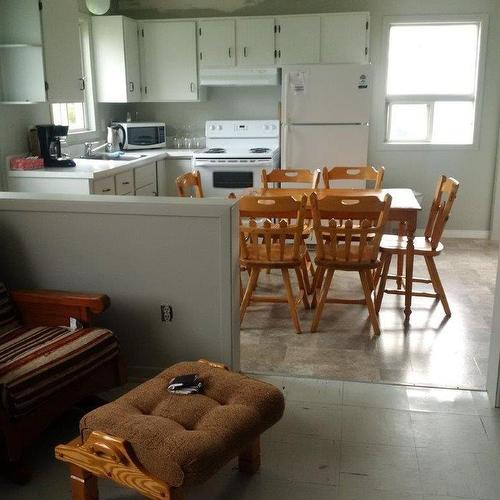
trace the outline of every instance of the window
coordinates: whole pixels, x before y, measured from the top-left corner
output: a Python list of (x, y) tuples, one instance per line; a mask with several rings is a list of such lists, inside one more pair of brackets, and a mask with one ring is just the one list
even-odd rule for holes
[(60, 103), (52, 104), (52, 118), (54, 124), (68, 125), (70, 134), (90, 132), (95, 130), (95, 111), (92, 78), (90, 39), (89, 18), (81, 18), (79, 24), (83, 82), (84, 88), (84, 102), (70, 103)]
[(471, 22), (398, 23), (389, 25), (389, 38), (386, 95), (386, 143), (454, 144), (469, 145), (474, 143), (474, 127), (475, 123), (481, 22)]

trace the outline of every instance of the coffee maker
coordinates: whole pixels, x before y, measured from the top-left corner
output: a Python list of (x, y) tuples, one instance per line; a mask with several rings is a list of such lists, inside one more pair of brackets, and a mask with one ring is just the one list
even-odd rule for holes
[(68, 133), (68, 126), (50, 124), (50, 125), (36, 125), (40, 147), (41, 156), (44, 158), (44, 167), (72, 167), (76, 165), (74, 161), (61, 153), (61, 139), (66, 137)]

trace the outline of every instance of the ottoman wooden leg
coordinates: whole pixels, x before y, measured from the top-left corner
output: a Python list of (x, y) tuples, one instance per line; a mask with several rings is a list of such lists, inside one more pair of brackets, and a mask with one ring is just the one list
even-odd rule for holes
[(98, 500), (98, 495), (97, 478), (89, 472), (75, 465), (71, 464), (69, 465), (70, 471), (72, 493), (72, 500)]
[(253, 474), (259, 470), (260, 464), (260, 437), (259, 437), (239, 455), (239, 468), (240, 472), (247, 474)]

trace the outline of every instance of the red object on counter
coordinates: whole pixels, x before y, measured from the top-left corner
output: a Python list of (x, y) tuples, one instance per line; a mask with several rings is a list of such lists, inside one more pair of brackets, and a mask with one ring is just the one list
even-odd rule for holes
[(10, 170), (31, 170), (40, 169), (44, 168), (44, 159), (36, 156), (29, 157), (15, 157), (10, 159)]

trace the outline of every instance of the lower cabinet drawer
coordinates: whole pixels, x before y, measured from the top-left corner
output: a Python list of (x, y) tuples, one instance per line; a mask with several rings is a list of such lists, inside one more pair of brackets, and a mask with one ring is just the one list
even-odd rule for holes
[(117, 174), (115, 177), (116, 189), (116, 193), (119, 195), (124, 195), (132, 193), (134, 190), (134, 179), (133, 170), (131, 170)]
[(116, 194), (115, 187), (115, 179), (112, 175), (111, 177), (107, 177), (102, 179), (97, 180), (93, 182), (93, 190), (94, 194), (112, 195)]
[(151, 163), (153, 164), (146, 165), (142, 167), (135, 168), (135, 185), (136, 189), (141, 188), (150, 184), (156, 184), (156, 163)]
[(146, 186), (144, 186), (138, 189), (136, 189), (135, 194), (137, 196), (157, 196), (155, 185), (154, 183), (153, 183)]

